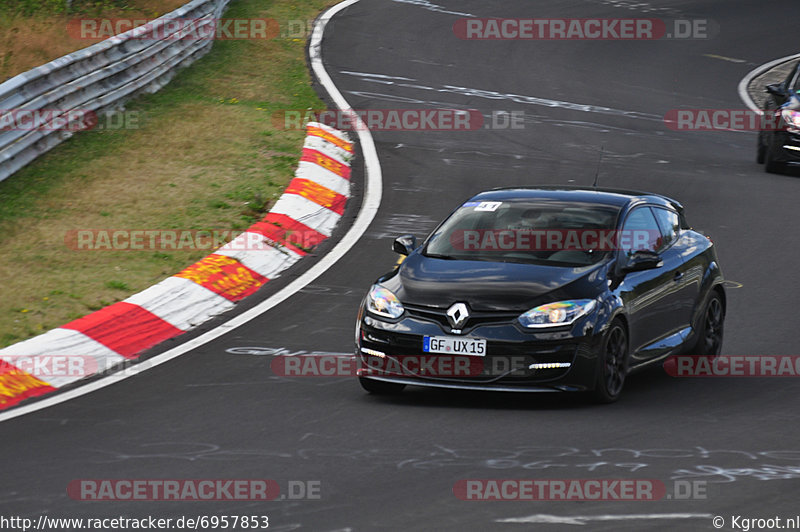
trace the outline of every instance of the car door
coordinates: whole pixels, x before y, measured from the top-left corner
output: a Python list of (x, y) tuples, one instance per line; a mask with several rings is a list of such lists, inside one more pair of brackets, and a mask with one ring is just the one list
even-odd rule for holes
[(661, 253), (666, 267), (674, 272), (672, 277), (674, 293), (669, 296), (666, 304), (670, 306), (665, 316), (670, 325), (670, 334), (680, 331), (686, 331), (690, 325), (696, 303), (698, 299), (704, 271), (704, 262), (697, 251), (691, 240), (682, 233), (679, 215), (674, 210), (663, 207), (653, 206), (652, 210), (659, 224), (663, 237), (663, 249)]
[[(625, 273), (617, 292), (621, 299), (625, 308), (629, 327), (630, 351), (633, 365), (663, 354), (670, 350), (672, 343), (679, 343), (678, 339), (669, 339), (674, 332), (676, 320), (672, 314), (678, 304), (678, 297), (675, 290), (675, 268), (680, 262), (679, 257), (668, 253), (662, 259), (662, 265), (656, 268)], [(622, 226), (621, 238), (618, 253), (618, 259), (623, 266), (634, 252), (641, 249), (662, 253), (666, 248), (660, 227), (650, 206), (639, 206), (629, 212)], [(648, 240), (643, 242), (634, 235), (648, 235)]]

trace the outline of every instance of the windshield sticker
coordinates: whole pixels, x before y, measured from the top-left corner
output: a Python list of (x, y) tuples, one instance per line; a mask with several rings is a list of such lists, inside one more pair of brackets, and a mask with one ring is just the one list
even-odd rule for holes
[(497, 210), (502, 204), (502, 202), (482, 202), (476, 206), (474, 210), (477, 211), (484, 211), (493, 212)]

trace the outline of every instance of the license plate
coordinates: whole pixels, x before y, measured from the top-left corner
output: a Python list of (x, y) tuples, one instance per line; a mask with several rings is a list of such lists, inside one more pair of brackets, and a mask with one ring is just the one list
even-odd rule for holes
[(459, 355), (482, 356), (486, 356), (486, 340), (482, 339), (464, 338), (441, 336), (425, 336), (423, 340), (423, 351), (429, 353), (439, 353)]

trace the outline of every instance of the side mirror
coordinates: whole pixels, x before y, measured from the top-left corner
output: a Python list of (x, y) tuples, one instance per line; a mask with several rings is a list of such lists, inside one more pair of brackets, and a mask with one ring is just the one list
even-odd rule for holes
[(657, 268), (663, 265), (661, 257), (658, 253), (648, 250), (641, 250), (637, 251), (627, 258), (627, 263), (623, 266), (622, 271), (625, 272), (643, 271)]
[(771, 84), (766, 86), (766, 92), (775, 96), (782, 97), (786, 96), (785, 90), (781, 84)]
[(398, 237), (394, 240), (392, 247), (393, 251), (399, 254), (404, 255), (410, 255), (416, 247), (416, 237), (410, 234), (406, 234)]

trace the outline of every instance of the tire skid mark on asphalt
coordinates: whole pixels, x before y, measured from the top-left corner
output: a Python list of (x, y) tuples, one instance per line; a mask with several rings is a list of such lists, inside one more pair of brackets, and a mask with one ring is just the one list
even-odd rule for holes
[[(446, 85), (432, 86), (404, 82), (418, 80), (405, 78), (397, 78), (381, 74), (347, 71), (343, 71), (342, 74), (358, 77), (361, 81), (375, 83), (395, 85), (401, 87), (441, 93), (446, 93), (492, 100), (507, 100), (515, 103), (565, 109), (575, 111), (587, 112), (653, 121), (663, 122), (663, 116), (637, 111), (619, 109), (603, 106), (565, 101), (513, 93), (503, 93), (496, 91), (453, 85)], [(359, 95), (366, 95), (370, 93), (359, 93)]]
[(651, 513), (647, 514), (609, 514), (591, 515), (561, 516), (549, 514), (535, 514), (523, 517), (505, 518), (495, 519), (495, 522), (502, 523), (529, 524), (539, 523), (542, 524), (556, 524), (585, 525), (591, 522), (606, 522), (640, 520), (664, 520), (709, 519), (713, 517), (712, 514), (698, 513), (670, 513), (662, 514)]
[(435, 4), (427, 0), (392, 0), (393, 2), (417, 6), (433, 12), (445, 14), (454, 15), (465, 17), (473, 17), (476, 16), (469, 13), (448, 10), (443, 6)]

